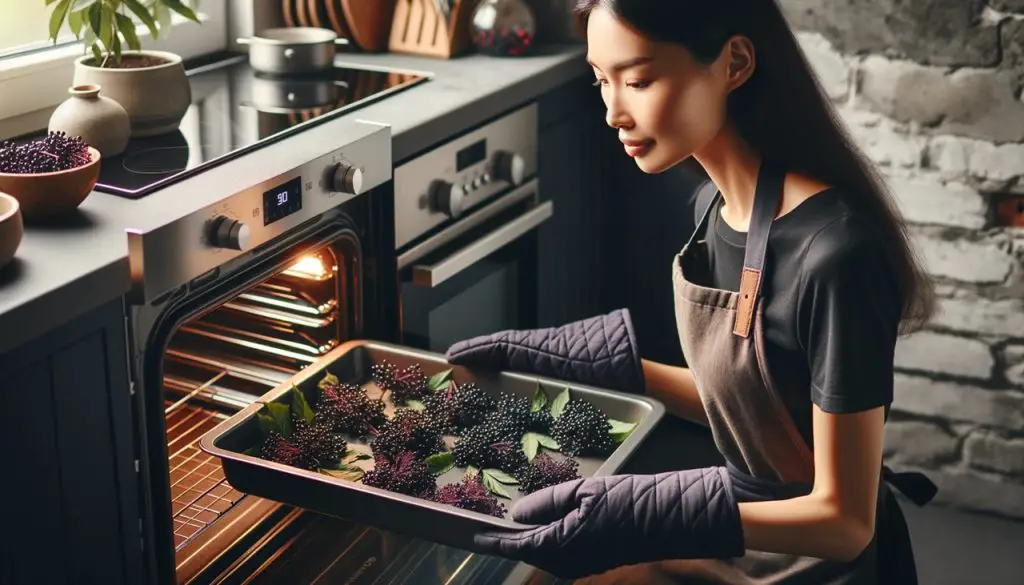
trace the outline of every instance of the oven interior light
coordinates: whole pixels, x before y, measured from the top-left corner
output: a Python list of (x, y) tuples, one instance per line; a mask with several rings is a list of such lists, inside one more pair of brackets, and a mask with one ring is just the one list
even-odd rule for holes
[(294, 277), (312, 280), (323, 280), (327, 278), (331, 275), (331, 271), (329, 267), (325, 265), (322, 258), (318, 255), (310, 255), (302, 257), (287, 269), (285, 270), (284, 274)]

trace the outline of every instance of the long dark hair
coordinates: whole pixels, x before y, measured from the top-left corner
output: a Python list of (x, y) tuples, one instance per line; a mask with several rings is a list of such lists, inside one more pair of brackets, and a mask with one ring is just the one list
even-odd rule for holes
[(817, 180), (862, 197), (866, 206), (880, 221), (883, 233), (889, 240), (902, 297), (902, 333), (912, 332), (928, 321), (934, 308), (934, 294), (930, 280), (921, 267), (912, 247), (902, 218), (884, 182), (846, 133), (775, 0), (578, 0), (574, 12), (579, 30), (585, 38), (588, 16), (597, 6), (608, 10), (624, 23), (653, 41), (676, 43), (686, 48), (698, 62), (709, 64), (718, 58), (728, 39), (737, 34), (751, 39), (756, 51), (756, 70), (746, 83), (729, 95), (728, 114), (742, 139), (761, 156), (767, 155), (791, 171), (803, 173)]

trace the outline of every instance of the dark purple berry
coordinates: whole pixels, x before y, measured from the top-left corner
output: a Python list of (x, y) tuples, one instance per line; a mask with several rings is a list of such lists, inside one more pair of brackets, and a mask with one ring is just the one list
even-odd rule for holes
[(521, 468), (517, 476), (520, 483), (519, 489), (522, 493), (527, 494), (555, 485), (580, 478), (578, 471), (578, 463), (570, 457), (558, 460), (546, 453), (539, 453), (530, 464)]
[(391, 393), (392, 401), (398, 405), (404, 405), (411, 400), (421, 400), (430, 392), (427, 386), (428, 379), (419, 364), (413, 364), (403, 369), (397, 369), (395, 365), (384, 359), (371, 367), (371, 373), (380, 388)]
[(604, 456), (609, 454), (614, 450), (615, 444), (610, 434), (611, 427), (608, 417), (596, 407), (583, 399), (571, 399), (561, 414), (551, 425), (551, 436), (559, 443), (561, 453), (571, 456), (584, 456), (589, 455)]
[(498, 500), (496, 496), (490, 493), (483, 484), (479, 474), (465, 477), (460, 483), (448, 484), (439, 489), (435, 501), (440, 503), (497, 517), (502, 519), (506, 512), (505, 506)]
[(410, 451), (414, 453), (417, 458), (421, 460), (444, 450), (444, 443), (440, 433), (424, 413), (410, 410), (400, 410), (394, 418), (385, 422), (371, 441), (370, 448), (375, 456), (390, 457), (394, 456), (401, 452)]
[(362, 480), (365, 485), (407, 495), (428, 499), (433, 499), (436, 491), (436, 480), (425, 463), (416, 459), (415, 453), (407, 452), (401, 452), (392, 457), (375, 457), (374, 469), (367, 471)]

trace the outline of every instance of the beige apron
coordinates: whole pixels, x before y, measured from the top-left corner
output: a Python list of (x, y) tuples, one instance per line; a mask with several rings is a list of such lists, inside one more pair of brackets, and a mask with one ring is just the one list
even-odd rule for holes
[[(716, 445), (728, 463), (739, 501), (784, 499), (809, 493), (813, 478), (813, 455), (781, 401), (766, 363), (763, 327), (763, 305), (760, 293), (768, 234), (781, 200), (784, 173), (766, 164), (759, 176), (739, 293), (707, 287), (711, 281), (704, 232), (719, 195), (717, 191), (688, 243), (674, 260), (672, 273), (677, 324), (685, 359), (693, 374)], [(750, 551), (742, 558), (727, 560), (687, 560), (658, 562), (619, 568), (597, 576), (576, 581), (577, 585), (712, 583), (735, 585), (801, 584), (828, 585), (895, 583), (910, 585), (916, 582), (909, 537), (894, 499), (883, 480), (880, 487), (876, 536), (864, 553), (850, 564), (792, 555)], [(883, 564), (897, 563), (902, 566), (884, 568), (885, 577), (880, 579), (876, 552), (883, 533), (890, 553)], [(894, 506), (897, 516), (886, 516)]]

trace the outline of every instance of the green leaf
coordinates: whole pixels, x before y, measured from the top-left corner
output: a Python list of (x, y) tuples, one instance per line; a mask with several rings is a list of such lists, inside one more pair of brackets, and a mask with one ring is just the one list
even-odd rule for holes
[(271, 416), (260, 411), (257, 415), (257, 420), (261, 429), (265, 434), (269, 434), (271, 432), (276, 432), (281, 433), (281, 429), (277, 425), (275, 419)]
[(565, 387), (563, 391), (556, 397), (552, 403), (550, 412), (553, 418), (557, 419), (562, 413), (570, 400), (570, 392), (568, 387)]
[(350, 464), (360, 461), (371, 460), (373, 459), (373, 456), (365, 453), (362, 453), (350, 450), (348, 455), (343, 459), (343, 463)]
[(613, 439), (617, 443), (622, 443), (635, 429), (638, 425), (638, 423), (631, 423), (610, 419), (609, 418), (610, 428), (609, 432)]
[(548, 404), (548, 397), (546, 393), (539, 382), (538, 382), (534, 393), (531, 400), (531, 412), (537, 412), (543, 409)]
[(424, 411), (426, 407), (422, 402), (414, 400), (406, 400), (406, 406), (409, 410), (418, 411)]
[(186, 6), (179, 0), (164, 0), (164, 3), (172, 10), (191, 21), (198, 23), (200, 22), (198, 16), (190, 8)]
[(434, 391), (441, 390), (451, 378), (453, 374), (453, 369), (451, 368), (433, 375), (428, 379), (427, 384), (428, 388)]
[(278, 428), (278, 432), (287, 439), (292, 435), (291, 409), (288, 405), (274, 402), (272, 402), (265, 405)]
[(83, 16), (81, 12), (73, 12), (68, 15), (68, 24), (69, 28), (76, 39), (80, 38), (83, 22)]
[(362, 479), (366, 472), (361, 468), (354, 466), (339, 463), (335, 468), (320, 468), (319, 472), (326, 475), (348, 481), (356, 482)]
[(141, 48), (141, 44), (135, 30), (135, 24), (130, 18), (123, 14), (117, 13), (116, 17), (119, 30), (130, 50), (138, 50)]
[(510, 495), (508, 493), (500, 483), (490, 475), (484, 473), (482, 477), (482, 482), (486, 489), (495, 495), (506, 499), (510, 499)]
[(479, 469), (473, 466), (468, 466), (465, 474), (463, 474), (467, 477), (471, 477), (476, 475), (479, 474)]
[(49, 35), (51, 40), (56, 44), (60, 29), (70, 8), (71, 0), (61, 0), (54, 8), (50, 16), (49, 25)]
[(540, 444), (536, 433), (529, 432), (529, 433), (524, 434), (521, 440), (522, 448), (528, 459), (531, 463), (536, 456)]
[[(100, 13), (100, 21), (99, 30), (97, 30), (97, 37), (104, 47), (108, 54), (112, 52), (113, 48), (113, 42), (112, 37), (114, 36), (112, 12), (109, 9), (101, 8)], [(119, 59), (115, 59), (115, 62), (119, 63)]]
[(511, 485), (518, 485), (518, 480), (499, 469), (490, 468), (483, 470), (484, 475), (491, 477), (502, 484)]
[(167, 32), (172, 23), (172, 15), (170, 10), (164, 2), (156, 2), (154, 6), (155, 15), (161, 32)]
[(440, 452), (426, 458), (425, 461), (431, 473), (435, 475), (440, 475), (447, 472), (454, 467), (454, 457), (452, 452)]
[(141, 4), (138, 0), (122, 0), (123, 4), (129, 8), (135, 15), (148, 29), (152, 37), (156, 39), (159, 34), (155, 20), (146, 7)]
[(299, 416), (308, 423), (312, 423), (315, 415), (313, 410), (309, 404), (301, 390), (293, 383), (291, 393), (292, 402), (291, 407), (293, 413)]
[(537, 434), (537, 439), (540, 445), (545, 448), (554, 451), (560, 451), (560, 446), (556, 440), (551, 437), (547, 435), (541, 434)]

